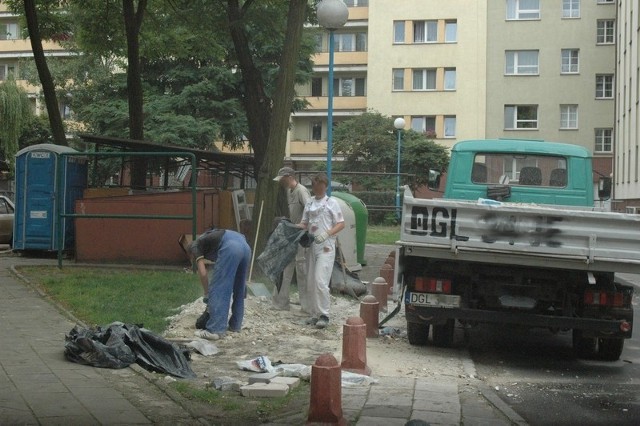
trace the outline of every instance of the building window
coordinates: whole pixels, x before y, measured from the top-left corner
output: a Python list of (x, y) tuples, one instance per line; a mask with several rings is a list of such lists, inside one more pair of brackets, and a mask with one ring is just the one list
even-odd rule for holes
[(364, 7), (368, 6), (369, 2), (369, 0), (343, 0), (346, 6), (351, 7)]
[(507, 11), (506, 20), (521, 20), (540, 19), (540, 11), (539, 0), (507, 0)]
[(452, 43), (457, 41), (457, 21), (453, 20), (455, 21), (446, 21), (445, 24), (445, 43)]
[(319, 97), (322, 96), (322, 78), (318, 77), (314, 77), (313, 79), (312, 77), (311, 88), (311, 96)]
[(506, 60), (505, 75), (524, 75), (538, 74), (539, 70), (538, 65), (538, 51), (534, 50), (530, 51), (505, 51)]
[(616, 1), (612, 0), (597, 0), (597, 3), (600, 4), (612, 4)]
[(395, 91), (399, 91), (404, 90), (404, 69), (393, 69), (393, 90)]
[(394, 31), (394, 43), (404, 43), (405, 41), (405, 21), (394, 21), (393, 25)]
[(563, 0), (562, 11), (562, 18), (580, 18), (580, 0)]
[(3, 81), (7, 79), (11, 76), (15, 77), (16, 76), (15, 71), (15, 65), (13, 64), (0, 64), (0, 81)]
[(345, 97), (354, 96), (365, 96), (365, 78), (360, 78), (349, 77), (345, 78), (334, 79), (334, 90), (335, 96), (341, 96)]
[(614, 44), (615, 26), (615, 20), (597, 20), (597, 44)]
[(433, 20), (434, 21), (414, 21), (413, 25), (414, 35), (414, 43), (435, 43), (437, 40), (437, 21)]
[(444, 90), (456, 90), (456, 69), (454, 68), (446, 68), (444, 71)]
[(561, 73), (565, 74), (572, 73), (579, 73), (579, 49), (561, 49)]
[(602, 153), (612, 153), (612, 138), (613, 130), (610, 128), (600, 128), (595, 130), (595, 147), (594, 151)]
[(314, 35), (315, 45), (315, 53), (319, 53), (323, 52), (323, 34), (321, 33), (317, 33)]
[(311, 124), (311, 140), (318, 141), (322, 139), (322, 123), (319, 121), (313, 121)]
[(0, 40), (17, 40), (19, 37), (19, 29), (17, 23), (0, 23)]
[(411, 129), (417, 132), (422, 133), (426, 133), (432, 135), (432, 137), (435, 137), (435, 126), (436, 120), (435, 116), (411, 116)]
[(608, 75), (596, 75), (596, 93), (595, 95), (596, 99), (613, 99), (613, 75), (606, 74)]
[(413, 91), (436, 90), (436, 69), (413, 69)]
[(456, 117), (454, 116), (445, 116), (444, 119), (444, 137), (447, 138), (455, 138), (456, 134)]
[(578, 105), (560, 105), (560, 129), (578, 129)]
[(537, 109), (538, 109), (537, 105), (505, 105), (504, 114), (504, 126), (506, 130), (529, 129), (537, 129), (538, 127)]
[(348, 33), (334, 34), (334, 41), (335, 51), (340, 52), (355, 52), (353, 51), (363, 52), (367, 50), (367, 40), (366, 33), (363, 32), (359, 33)]

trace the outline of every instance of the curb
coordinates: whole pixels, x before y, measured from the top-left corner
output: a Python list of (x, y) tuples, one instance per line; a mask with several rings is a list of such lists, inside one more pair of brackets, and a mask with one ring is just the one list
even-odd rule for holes
[(477, 388), (481, 391), (483, 397), (505, 416), (512, 424), (516, 424), (522, 426), (528, 425), (528, 423), (519, 415), (506, 403), (488, 386), (481, 382), (477, 384)]

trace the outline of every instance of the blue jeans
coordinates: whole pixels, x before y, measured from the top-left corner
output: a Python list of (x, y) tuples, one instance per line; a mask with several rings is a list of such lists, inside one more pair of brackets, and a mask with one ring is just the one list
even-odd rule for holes
[[(233, 331), (240, 331), (243, 320), (247, 272), (250, 264), (251, 250), (243, 235), (234, 231), (227, 230), (224, 234), (219, 247), (217, 259), (214, 266), (212, 276), (208, 288), (208, 305), (210, 317), (205, 327), (209, 332), (224, 335), (228, 328)], [(228, 319), (230, 306), (232, 318)]]

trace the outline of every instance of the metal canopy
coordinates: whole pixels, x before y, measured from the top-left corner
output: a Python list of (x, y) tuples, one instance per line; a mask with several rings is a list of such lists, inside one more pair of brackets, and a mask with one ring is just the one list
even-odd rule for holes
[(243, 179), (248, 177), (255, 178), (254, 159), (252, 155), (240, 154), (232, 154), (222, 153), (218, 151), (210, 151), (173, 145), (162, 145), (147, 141), (101, 136), (82, 133), (78, 135), (83, 141), (96, 144), (96, 146), (103, 145), (119, 148), (124, 151), (155, 152), (188, 152), (193, 153), (196, 157), (199, 170), (212, 170), (218, 173), (223, 174), (227, 173), (238, 178)]

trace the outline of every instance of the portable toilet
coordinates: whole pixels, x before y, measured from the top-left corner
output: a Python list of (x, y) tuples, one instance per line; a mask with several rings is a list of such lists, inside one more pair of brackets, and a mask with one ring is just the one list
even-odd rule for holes
[[(52, 144), (39, 144), (24, 148), (16, 154), (15, 181), (15, 208), (13, 250), (58, 250), (57, 237), (57, 219), (58, 209), (57, 196), (62, 197), (63, 213), (68, 214), (73, 213), (76, 199), (82, 198), (83, 192), (87, 185), (87, 157), (71, 156), (62, 156), (61, 184), (58, 189), (58, 159), (61, 154), (79, 152), (69, 147)], [(64, 218), (61, 222), (62, 240), (62, 250), (73, 247), (75, 235), (73, 218)]]

